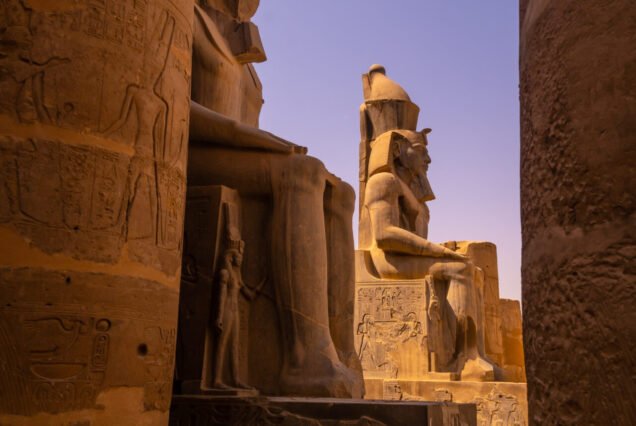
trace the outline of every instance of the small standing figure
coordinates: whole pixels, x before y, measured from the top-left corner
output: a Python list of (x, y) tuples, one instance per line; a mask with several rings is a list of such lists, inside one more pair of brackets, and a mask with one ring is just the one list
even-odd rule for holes
[[(249, 300), (253, 300), (266, 281), (261, 282), (258, 287), (253, 289), (247, 286), (242, 280), (241, 269), (243, 257), (244, 243), (241, 239), (237, 228), (234, 224), (233, 210), (230, 205), (226, 204), (225, 209), (227, 225), (227, 244), (221, 260), (222, 264), (218, 276), (218, 306), (215, 324), (217, 339), (214, 373), (214, 379), (212, 385), (213, 389), (253, 389), (240, 381), (239, 354), (240, 320), (239, 293)], [(224, 383), (224, 374), (227, 358), (229, 358), (231, 383)]]

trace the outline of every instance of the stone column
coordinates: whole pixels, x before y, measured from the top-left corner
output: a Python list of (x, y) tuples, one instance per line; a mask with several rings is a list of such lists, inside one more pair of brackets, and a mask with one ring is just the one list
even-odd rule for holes
[(166, 424), (172, 383), (181, 258), (192, 44), (192, 1), (182, 0), (93, 0), (75, 1), (11, 0), (0, 2), (0, 424)]
[(531, 424), (629, 425), (636, 424), (636, 388), (634, 381), (636, 342), (636, 219), (636, 8), (633, 0), (521, 0), (520, 66), (521, 114), (521, 191), (523, 250), (523, 321)]

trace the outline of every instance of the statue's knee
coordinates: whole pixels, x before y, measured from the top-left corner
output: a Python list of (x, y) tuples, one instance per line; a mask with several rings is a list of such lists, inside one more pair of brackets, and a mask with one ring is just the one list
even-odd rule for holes
[(284, 175), (287, 176), (287, 180), (292, 187), (303, 190), (310, 191), (320, 190), (324, 188), (326, 180), (326, 170), (324, 164), (319, 160), (313, 157), (298, 154), (288, 156), (282, 166), (284, 170), (279, 171)]
[(334, 176), (330, 176), (328, 180), (328, 187), (326, 192), (328, 198), (325, 199), (325, 203), (326, 208), (334, 213), (343, 215), (347, 217), (352, 215), (355, 208), (355, 192), (351, 186), (345, 182)]
[(339, 180), (336, 186), (336, 192), (337, 199), (343, 207), (349, 210), (353, 211), (355, 207), (355, 197), (356, 199), (355, 191), (352, 186), (345, 182), (341, 180)]

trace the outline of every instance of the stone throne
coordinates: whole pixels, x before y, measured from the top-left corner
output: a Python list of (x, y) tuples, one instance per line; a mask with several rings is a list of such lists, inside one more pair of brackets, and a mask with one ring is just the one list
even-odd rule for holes
[[(522, 362), (512, 361), (521, 344), (517, 339), (515, 348), (504, 346), (504, 331), (515, 327), (501, 327), (502, 309), (513, 322), (520, 321), (520, 311), (510, 316), (511, 306), (499, 300), (496, 246), (492, 242), (454, 241), (438, 244), (428, 241), (429, 210), (426, 203), (435, 198), (427, 177), (430, 160), (427, 149), (429, 129), (416, 130), (419, 110), (402, 87), (387, 77), (384, 67), (375, 64), (363, 78), (364, 102), (360, 109), (360, 149), (359, 244), (356, 252), (355, 343), (363, 368), (368, 398), (403, 399), (445, 399), (454, 397), (464, 401), (475, 401), (475, 395), (486, 396), (495, 383), (501, 381), (519, 382), (524, 380)], [(525, 399), (525, 384), (509, 391), (520, 399)]]

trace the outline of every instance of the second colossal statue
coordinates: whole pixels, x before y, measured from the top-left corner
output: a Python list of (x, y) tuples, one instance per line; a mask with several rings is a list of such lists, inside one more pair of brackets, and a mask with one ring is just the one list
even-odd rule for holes
[(481, 292), (483, 285), (483, 271), (462, 254), (427, 239), (429, 214), (426, 202), (435, 199), (426, 175), (430, 159), (427, 149), (427, 135), (431, 129), (416, 131), (419, 109), (399, 85), (387, 77), (383, 66), (373, 65), (365, 78), (365, 102), (361, 108), (362, 152), (361, 161), (365, 171), (361, 177), (361, 188), (360, 249), (366, 251), (373, 271), (380, 279), (399, 280), (427, 279), (429, 296), (427, 310), (430, 327), (427, 338), (428, 350), (432, 356), (433, 370), (459, 373), (462, 378), (485, 381), (494, 379), (494, 365), (485, 357)]

